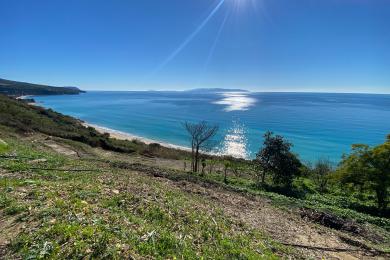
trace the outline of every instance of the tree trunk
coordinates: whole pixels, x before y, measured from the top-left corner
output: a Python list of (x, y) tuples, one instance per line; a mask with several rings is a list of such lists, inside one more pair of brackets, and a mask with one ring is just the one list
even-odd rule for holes
[(376, 192), (378, 208), (381, 212), (382, 213), (384, 213), (386, 211), (387, 207), (387, 189), (384, 185), (382, 186), (377, 187)]
[(264, 187), (265, 181), (265, 171), (263, 170), (262, 172), (261, 183)]
[(191, 153), (191, 171), (194, 172), (195, 166), (195, 161), (194, 163), (195, 158), (194, 143), (192, 143), (192, 147), (190, 148), (192, 148)]
[(195, 156), (195, 163), (194, 172), (198, 172), (199, 166), (198, 168), (199, 160), (199, 146), (196, 147)]

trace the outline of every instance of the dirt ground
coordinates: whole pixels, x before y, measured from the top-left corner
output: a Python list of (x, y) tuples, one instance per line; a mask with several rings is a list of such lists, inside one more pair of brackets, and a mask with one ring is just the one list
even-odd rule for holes
[(196, 193), (209, 198), (220, 207), (224, 209), (225, 214), (233, 218), (241, 221), (253, 228), (263, 231), (275, 240), (285, 244), (294, 245), (295, 249), (299, 250), (305, 255), (315, 258), (320, 258), (325, 257), (328, 259), (359, 259), (366, 258), (379, 259), (370, 253), (348, 244), (341, 240), (339, 236), (346, 236), (352, 239), (356, 239), (347, 234), (343, 234), (334, 230), (305, 221), (298, 215), (292, 212), (276, 208), (270, 204), (268, 200), (258, 197), (254, 198), (250, 198), (236, 193), (214, 188), (213, 189), (205, 188), (196, 184), (185, 182), (180, 182), (173, 184), (188, 192)]
[(64, 155), (69, 156), (78, 156), (78, 153), (74, 150), (69, 147), (62, 144), (60, 144), (54, 141), (48, 140), (44, 142), (44, 146), (45, 145), (57, 152)]

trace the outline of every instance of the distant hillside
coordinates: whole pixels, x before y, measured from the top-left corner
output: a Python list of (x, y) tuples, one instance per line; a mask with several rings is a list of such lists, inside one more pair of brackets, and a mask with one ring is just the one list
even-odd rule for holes
[(188, 92), (201, 93), (211, 93), (228, 92), (249, 92), (248, 90), (240, 89), (216, 88), (198, 88), (196, 89), (188, 90)]
[(79, 94), (85, 92), (75, 87), (56, 87), (29, 83), (14, 81), (4, 79), (0, 79), (0, 93), (10, 96), (36, 95), (54, 95), (75, 94)]
[[(111, 138), (109, 134), (102, 134), (93, 128), (84, 126), (81, 121), (75, 118), (63, 115), (52, 110), (37, 106), (32, 106), (22, 101), (0, 94), (0, 132), (3, 125), (12, 129), (18, 133), (39, 133), (61, 138), (80, 142), (95, 147), (99, 147), (106, 150), (124, 153), (130, 153), (137, 152), (141, 154), (153, 155), (154, 150), (150, 150), (149, 146), (139, 141), (135, 141), (119, 140)], [(159, 147), (158, 150), (160, 156), (179, 158), (187, 155), (185, 152), (165, 147)], [(1, 196), (0, 203), (1, 205)], [(1, 259), (1, 251), (0, 258)]]
[(38, 106), (31, 106), (23, 102), (0, 94), (0, 126), (2, 125), (13, 128), (18, 132), (27, 133), (35, 132), (77, 141), (88, 144), (94, 147), (101, 147), (104, 149), (113, 151), (129, 153), (134, 152), (135, 148), (135, 144), (127, 141), (121, 141), (110, 138), (108, 135), (99, 134), (95, 129), (86, 127), (82, 125), (81, 121), (71, 117), (63, 115), (52, 110), (43, 108)]

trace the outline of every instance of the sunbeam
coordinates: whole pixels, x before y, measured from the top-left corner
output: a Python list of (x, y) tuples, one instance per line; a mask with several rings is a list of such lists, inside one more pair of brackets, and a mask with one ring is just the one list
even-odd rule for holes
[(161, 70), (186, 48), (191, 42), (202, 30), (209, 22), (218, 12), (225, 3), (229, 5), (228, 10), (222, 22), (212, 46), (206, 60), (204, 67), (206, 69), (215, 51), (218, 41), (225, 26), (227, 20), (231, 12), (236, 13), (245, 8), (248, 8), (248, 4), (252, 4), (252, 6), (255, 10), (257, 8), (257, 4), (256, 0), (220, 0), (215, 7), (203, 21), (183, 42), (162, 62), (149, 76), (153, 75)]
[(222, 6), (224, 4), (225, 0), (221, 0), (217, 5), (206, 18), (196, 29), (196, 30), (187, 37), (182, 44), (180, 44), (178, 48), (173, 51), (156, 70), (155, 72), (156, 72), (160, 70), (164, 67), (171, 61), (187, 46), (208, 23), (218, 11)]
[(209, 53), (203, 66), (203, 69), (199, 76), (197, 80), (197, 85), (200, 83), (202, 78), (205, 74), (209, 64), (213, 56), (223, 30), (225, 26), (227, 20), (231, 12), (231, 10), (228, 10), (226, 13), (224, 18), (219, 28), (213, 43), (210, 49)]
[(213, 55), (220, 37), (225, 26), (227, 20), (231, 12), (227, 11), (223, 21), (222, 22), (215, 39), (211, 48), (209, 54), (207, 58), (204, 66), (204, 70), (206, 70), (211, 59)]

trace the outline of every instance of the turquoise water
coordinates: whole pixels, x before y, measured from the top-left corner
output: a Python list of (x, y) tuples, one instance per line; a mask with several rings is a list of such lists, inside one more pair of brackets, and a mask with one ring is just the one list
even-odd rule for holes
[(294, 144), (293, 150), (299, 155), (302, 160), (312, 162), (319, 158), (327, 158), (335, 162), (339, 161), (342, 154), (350, 151), (351, 144), (362, 143), (373, 145), (381, 143), (385, 140), (385, 136), (390, 133), (390, 95), (349, 94), (290, 93), (204, 92), (200, 91), (170, 92), (144, 91), (146, 92), (89, 92), (85, 94), (70, 96), (43, 96), (34, 98), (44, 106), (51, 108), (61, 113), (77, 117), (90, 123), (148, 138), (183, 146), (188, 146), (188, 138), (182, 126), (182, 122), (205, 120), (219, 125), (220, 129), (217, 137), (219, 144), (215, 150), (221, 153), (248, 158), (254, 158), (262, 142), (262, 136), (266, 130), (270, 130), (285, 137)]

